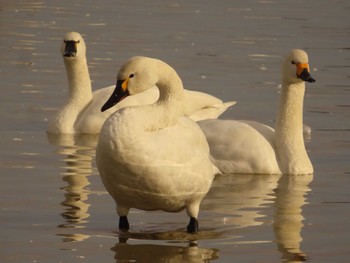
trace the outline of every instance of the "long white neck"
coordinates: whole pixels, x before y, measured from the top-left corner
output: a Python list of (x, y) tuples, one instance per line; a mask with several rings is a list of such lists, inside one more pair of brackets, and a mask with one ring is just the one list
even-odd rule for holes
[(305, 89), (305, 83), (301, 81), (293, 84), (289, 84), (284, 81), (282, 87), (282, 91), (275, 129), (275, 142), (279, 166), (283, 174), (306, 174), (313, 173), (313, 168), (308, 156), (305, 148), (302, 128), (303, 124), (303, 104)]
[(81, 58), (72, 60), (68, 59), (64, 59), (67, 75), (69, 87), (69, 95), (68, 104), (74, 104), (78, 108), (84, 107), (87, 103), (91, 101), (92, 97), (92, 93), (91, 82), (90, 78), (86, 59)]
[(64, 59), (67, 74), (69, 89), (68, 100), (64, 106), (60, 109), (50, 121), (48, 127), (48, 133), (75, 133), (74, 125), (79, 115), (92, 99), (92, 94), (91, 83), (87, 65), (86, 59), (76, 59), (72, 60)]
[(185, 96), (181, 79), (180, 79), (174, 69), (164, 63), (159, 62), (158, 68), (159, 76), (160, 76), (156, 84), (159, 90), (159, 97), (158, 101), (154, 104), (148, 107), (150, 119), (146, 128), (148, 130), (152, 130), (159, 129), (175, 125), (178, 121), (179, 117), (184, 115), (183, 110), (184, 96)]

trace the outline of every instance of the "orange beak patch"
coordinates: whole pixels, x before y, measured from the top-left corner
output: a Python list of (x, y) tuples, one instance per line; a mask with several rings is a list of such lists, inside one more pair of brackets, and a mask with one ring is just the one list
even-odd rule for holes
[(127, 78), (122, 84), (121, 86), (124, 92), (126, 91), (128, 86), (128, 82), (129, 78)]
[(300, 76), (303, 70), (306, 69), (307, 69), (308, 72), (310, 72), (308, 63), (298, 63), (296, 64), (297, 68), (297, 76)]

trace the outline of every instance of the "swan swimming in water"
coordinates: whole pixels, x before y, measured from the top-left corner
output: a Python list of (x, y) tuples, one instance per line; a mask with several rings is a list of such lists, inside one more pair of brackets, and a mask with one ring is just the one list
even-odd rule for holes
[[(73, 32), (69, 32), (65, 36), (61, 46), (61, 50), (67, 74), (69, 89), (68, 99), (65, 105), (53, 116), (48, 125), (47, 133), (60, 134), (98, 134), (104, 122), (115, 110), (126, 106), (144, 104), (150, 104), (154, 102), (158, 99), (159, 93), (157, 88), (153, 87), (141, 94), (126, 98), (112, 109), (102, 112), (100, 110), (102, 105), (110, 96), (114, 90), (114, 86), (106, 87), (92, 92), (91, 83), (87, 62), (85, 41), (79, 33)], [(224, 112), (229, 107), (235, 104), (235, 101), (225, 103), (215, 97), (205, 93), (186, 90), (185, 93), (184, 114), (197, 121), (198, 120), (216, 118)]]
[(107, 190), (115, 200), (119, 217), (119, 229), (124, 230), (130, 229), (127, 217), (130, 207), (145, 210), (161, 210), (169, 212), (177, 212), (185, 209), (190, 219), (187, 230), (190, 234), (198, 231), (198, 215), (200, 203), (209, 190), (215, 175), (220, 171), (210, 162), (209, 147), (204, 134), (196, 122), (183, 115), (183, 101), (185, 96), (181, 80), (174, 69), (162, 61), (146, 57), (133, 57), (122, 66), (118, 74), (116, 89), (110, 98), (102, 107), (103, 112), (128, 96), (140, 93), (156, 85), (160, 92), (159, 100), (153, 104), (132, 106), (118, 110), (107, 119), (101, 130), (96, 151), (96, 162), (102, 180)]
[(309, 174), (313, 173), (313, 167), (305, 149), (303, 134), (303, 102), (305, 90), (305, 82), (316, 82), (310, 75), (308, 61), (308, 56), (304, 50), (292, 50), (286, 58), (282, 66), (282, 90), (275, 129), (260, 123), (252, 121), (220, 120), (208, 120), (200, 121), (199, 124), (206, 135), (210, 148), (211, 155), (214, 163), (222, 173), (259, 174)]

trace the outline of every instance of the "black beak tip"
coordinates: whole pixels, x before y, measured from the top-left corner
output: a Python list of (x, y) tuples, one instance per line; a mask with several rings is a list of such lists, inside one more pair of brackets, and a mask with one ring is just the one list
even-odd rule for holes
[(303, 80), (307, 82), (312, 83), (316, 82), (315, 78), (314, 80), (309, 74), (307, 77), (303, 79)]
[(76, 53), (69, 52), (65, 52), (63, 56), (66, 57), (75, 57), (76, 55)]
[(101, 112), (103, 112), (107, 110), (107, 106), (106, 108), (104, 104), (101, 109)]
[(128, 96), (129, 96), (129, 94), (128, 90), (123, 90), (121, 86), (124, 81), (118, 80), (117, 83), (116, 87), (113, 92), (109, 99), (105, 103), (101, 108), (101, 112), (103, 112), (109, 109), (115, 105)]
[(299, 78), (304, 81), (311, 83), (314, 83), (316, 80), (311, 77), (310, 72), (306, 69), (304, 69), (298, 77)]

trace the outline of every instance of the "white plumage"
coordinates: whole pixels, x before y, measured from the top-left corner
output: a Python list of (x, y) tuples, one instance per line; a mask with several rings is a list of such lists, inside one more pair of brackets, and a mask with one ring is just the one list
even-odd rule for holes
[(128, 95), (138, 94), (156, 85), (159, 89), (160, 95), (158, 101), (151, 105), (141, 105), (123, 108), (117, 111), (108, 118), (102, 127), (96, 152), (97, 164), (103, 183), (117, 204), (117, 211), (120, 217), (119, 225), (120, 229), (128, 229), (127, 216), (130, 208), (136, 208), (146, 210), (162, 210), (170, 212), (176, 212), (186, 209), (187, 213), (191, 219), (187, 228), (188, 232), (197, 232), (197, 219), (200, 202), (210, 188), (214, 176), (218, 171), (210, 161), (208, 144), (204, 135), (196, 122), (189, 118), (183, 116), (183, 105), (184, 93), (181, 80), (176, 73), (174, 69), (162, 61), (145, 57), (133, 57), (119, 70), (117, 86), (111, 97), (101, 109), (106, 110)]
[[(153, 87), (142, 93), (125, 99), (114, 108), (106, 111), (102, 113), (100, 110), (102, 105), (110, 96), (114, 90), (114, 86), (103, 88), (92, 92), (91, 83), (86, 56), (86, 48), (84, 40), (80, 34), (75, 32), (68, 32), (65, 36), (61, 46), (61, 50), (66, 69), (69, 86), (69, 90), (68, 99), (66, 103), (51, 119), (48, 126), (48, 132), (58, 134), (98, 134), (106, 118), (117, 109), (127, 106), (153, 103), (158, 99), (159, 93), (157, 88)], [(184, 101), (184, 114), (195, 120), (199, 120), (216, 118), (224, 112), (229, 107), (235, 104), (235, 101), (225, 103), (215, 97), (205, 93), (186, 90)]]
[(282, 90), (275, 129), (254, 121), (218, 120), (208, 120), (200, 121), (199, 124), (206, 135), (209, 145), (214, 164), (224, 173), (272, 174), (308, 174), (313, 173), (313, 167), (305, 149), (303, 134), (303, 101), (305, 90), (305, 81), (314, 82), (309, 73), (308, 57), (305, 51), (301, 50), (292, 50), (286, 58), (282, 66)]

